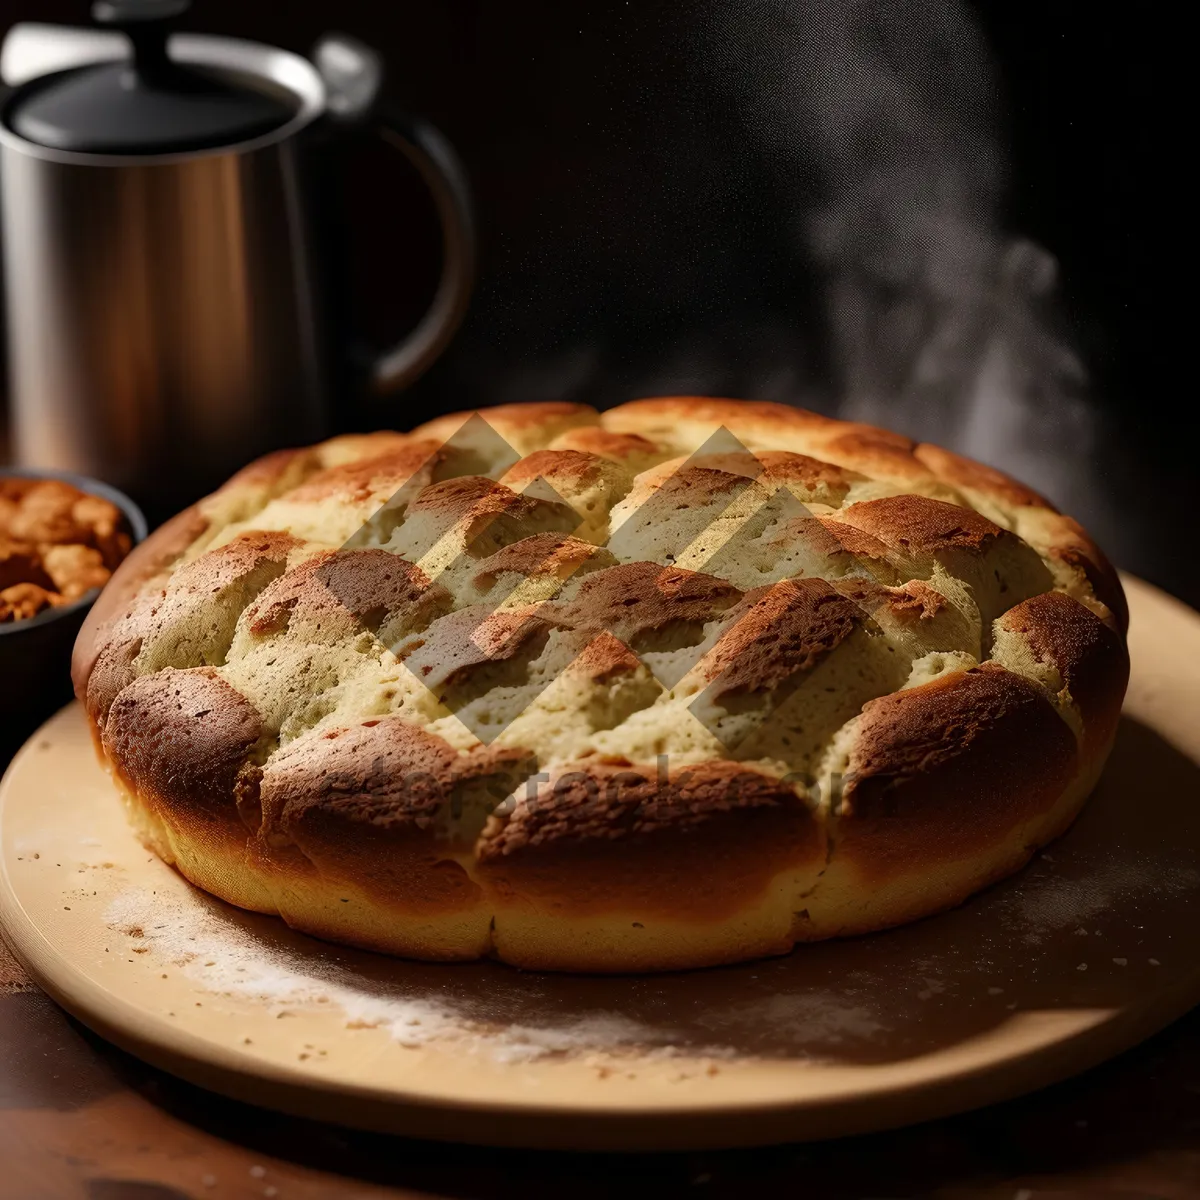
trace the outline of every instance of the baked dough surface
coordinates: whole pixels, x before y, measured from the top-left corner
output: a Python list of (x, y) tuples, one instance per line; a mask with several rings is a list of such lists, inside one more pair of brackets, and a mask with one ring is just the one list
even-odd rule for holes
[(1024, 486), (992, 469), (891, 432), (769, 403), (682, 397), (635, 401), (602, 413), (569, 403), (510, 405), (440, 418), (406, 434), (352, 435), (261, 459), (155, 533), (118, 570), (79, 636), (72, 673), (104, 757), (143, 839), (201, 889), (324, 938), (422, 959), (465, 960), (488, 955), (533, 969), (621, 972), (691, 968), (786, 952), (799, 942), (880, 929), (945, 909), (1015, 870), (1071, 823), (1098, 777), (1113, 740), (1128, 673), (1125, 599), (1114, 571), (1083, 529)]

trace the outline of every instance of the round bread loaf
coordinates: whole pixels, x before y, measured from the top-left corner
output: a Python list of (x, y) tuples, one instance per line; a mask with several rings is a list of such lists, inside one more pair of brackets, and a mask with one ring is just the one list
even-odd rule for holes
[(93, 610), (76, 648), (73, 676), (105, 759), (145, 842), (201, 889), (324, 938), (421, 959), (464, 960), (490, 955), (526, 968), (616, 972), (698, 967), (787, 952), (798, 942), (885, 928), (947, 908), (1017, 869), (1072, 822), (1097, 778), (1114, 738), (1128, 672), (1125, 601), (1115, 572), (1081, 528), (1024, 486), (992, 469), (894, 433), (774, 404), (698, 398), (637, 400), (603, 413), (569, 403), (511, 405), (440, 418), (412, 432), (349, 436), (262, 459), (158, 531), (125, 561)]

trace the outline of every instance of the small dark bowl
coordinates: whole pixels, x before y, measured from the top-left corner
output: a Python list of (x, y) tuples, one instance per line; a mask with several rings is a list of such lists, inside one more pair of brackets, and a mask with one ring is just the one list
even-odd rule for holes
[[(46, 611), (33, 618), (0, 625), (0, 774), (11, 756), (38, 725), (71, 698), (70, 663), (74, 642), (88, 611), (101, 589), (93, 589), (68, 605)], [(0, 478), (60, 480), (116, 505), (125, 514), (134, 546), (147, 536), (146, 517), (132, 500), (107, 484), (70, 472), (0, 467)]]

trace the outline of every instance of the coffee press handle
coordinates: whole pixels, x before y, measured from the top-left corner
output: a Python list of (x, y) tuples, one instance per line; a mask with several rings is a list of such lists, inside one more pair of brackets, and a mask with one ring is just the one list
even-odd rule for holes
[(400, 342), (378, 354), (369, 366), (370, 383), (378, 394), (405, 388), (425, 371), (444, 350), (466, 313), (476, 275), (476, 232), (467, 173), (449, 142), (436, 128), (421, 119), (379, 110), (378, 100), (382, 82), (382, 66), (378, 54), (357, 41), (339, 34), (328, 34), (318, 44), (312, 57), (327, 86), (330, 115), (341, 124), (357, 126), (373, 123), (380, 138), (402, 153), (420, 174), (434, 200), (441, 227), (443, 248), (442, 274), (431, 305), (415, 329)]
[(470, 194), (464, 169), (449, 143), (436, 128), (418, 118), (390, 114), (381, 121), (380, 134), (387, 143), (403, 153), (421, 175), (434, 200), (442, 231), (443, 255), (442, 274), (430, 308), (409, 336), (377, 357), (371, 371), (372, 385), (377, 392), (389, 392), (405, 387), (426, 370), (443, 351), (465, 316), (474, 284), (476, 269), (476, 236)]

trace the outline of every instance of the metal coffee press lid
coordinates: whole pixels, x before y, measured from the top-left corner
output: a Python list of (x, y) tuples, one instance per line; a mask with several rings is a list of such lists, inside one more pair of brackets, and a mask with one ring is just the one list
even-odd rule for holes
[(245, 142), (279, 128), (294, 117), (298, 108), (282, 95), (250, 87), (226, 73), (174, 61), (167, 54), (167, 36), (175, 19), (187, 10), (191, 0), (97, 0), (91, 11), (95, 21), (123, 32), (132, 43), (133, 59), (89, 65), (44, 76), (16, 93), (5, 112), (5, 124), (28, 141), (54, 149), (84, 153), (140, 155), (182, 153)]

